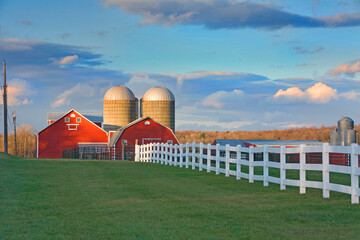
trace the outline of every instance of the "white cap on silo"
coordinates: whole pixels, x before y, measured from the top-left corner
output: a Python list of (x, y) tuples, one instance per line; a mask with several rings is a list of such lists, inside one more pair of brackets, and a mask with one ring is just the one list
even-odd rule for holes
[(175, 101), (175, 98), (172, 92), (168, 89), (164, 87), (160, 87), (158, 86), (156, 87), (150, 88), (144, 95), (142, 99), (144, 101)]
[(111, 88), (105, 93), (103, 101), (119, 100), (124, 100), (131, 101), (136, 99), (135, 96), (132, 91), (128, 88), (124, 86), (119, 85)]

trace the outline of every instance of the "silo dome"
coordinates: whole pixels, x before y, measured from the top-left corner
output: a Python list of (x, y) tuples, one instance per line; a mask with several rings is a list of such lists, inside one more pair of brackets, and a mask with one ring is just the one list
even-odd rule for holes
[(168, 89), (164, 87), (154, 87), (150, 89), (144, 94), (143, 101), (175, 101), (175, 98), (172, 92)]
[(104, 100), (129, 100), (127, 101), (135, 100), (135, 96), (132, 91), (128, 88), (124, 86), (119, 85), (111, 88), (106, 92), (104, 96)]
[(342, 119), (338, 121), (338, 128), (342, 130), (351, 129), (355, 128), (354, 127), (354, 122), (351, 118), (347, 117), (342, 117)]
[(146, 117), (148, 116), (152, 118), (156, 121), (165, 126), (175, 131), (175, 98), (172, 92), (168, 89), (164, 87), (153, 87), (146, 92), (141, 100), (142, 112), (142, 117)]
[(103, 108), (104, 125), (123, 126), (137, 119), (137, 99), (133, 93), (130, 89), (124, 86), (114, 86), (107, 91), (104, 96), (104, 110)]

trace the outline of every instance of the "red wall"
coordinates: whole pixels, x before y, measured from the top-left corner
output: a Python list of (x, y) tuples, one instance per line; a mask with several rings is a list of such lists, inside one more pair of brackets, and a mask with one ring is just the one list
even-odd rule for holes
[[(97, 142), (108, 143), (108, 138), (107, 133), (85, 118), (73, 110), (63, 117), (49, 126), (39, 133), (38, 154), (38, 158), (62, 158), (62, 151), (66, 149), (71, 148), (77, 147), (79, 142)], [(77, 130), (69, 130), (67, 124), (80, 124), (77, 126)], [(65, 117), (69, 117), (71, 122), (65, 123)], [(77, 116), (81, 118), (81, 122), (77, 123), (76, 120)], [(75, 117), (70, 117), (70, 115), (75, 113)]]
[[(138, 144), (141, 145), (143, 141), (142, 142), (143, 138), (159, 138), (162, 140), (155, 140), (151, 142), (158, 142), (162, 143), (162, 142), (166, 143), (168, 140), (172, 140), (174, 145), (175, 144), (179, 144), (175, 136), (171, 130), (165, 127), (151, 119), (145, 119), (143, 120), (124, 130), (124, 131), (117, 142), (115, 143), (116, 147), (121, 147), (121, 143), (124, 138), (125, 141), (126, 139), (128, 144), (135, 144), (135, 140), (138, 139)], [(145, 125), (146, 120), (147, 121), (151, 123), (149, 125)]]

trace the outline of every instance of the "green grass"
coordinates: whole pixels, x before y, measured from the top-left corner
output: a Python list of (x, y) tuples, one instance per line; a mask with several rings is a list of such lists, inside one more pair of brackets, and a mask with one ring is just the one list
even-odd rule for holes
[(321, 190), (307, 189), (307, 194), (301, 196), (297, 187), (287, 187), (287, 191), (279, 191), (279, 185), (272, 184), (268, 187), (263, 187), (261, 182), (250, 183), (246, 180), (236, 181), (234, 177), (229, 177), (188, 169), (157, 164), (115, 161), (53, 160), (30, 160), (0, 155), (0, 239), (360, 239), (360, 205), (350, 205), (350, 195), (331, 192), (331, 199), (323, 199)]

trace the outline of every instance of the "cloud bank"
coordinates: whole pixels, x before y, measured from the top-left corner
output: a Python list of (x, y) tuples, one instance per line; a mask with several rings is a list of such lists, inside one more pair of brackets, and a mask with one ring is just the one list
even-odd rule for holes
[(297, 87), (292, 87), (285, 90), (281, 89), (274, 95), (274, 98), (279, 99), (285, 98), (285, 99), (293, 102), (296, 101), (303, 101), (311, 103), (322, 104), (327, 103), (332, 99), (337, 99), (337, 89), (334, 89), (320, 82), (319, 82), (303, 91)]
[(105, 7), (116, 6), (121, 10), (127, 13), (141, 15), (142, 17), (140, 24), (145, 25), (157, 24), (167, 27), (175, 25), (201, 25), (211, 29), (219, 29), (224, 28), (228, 29), (243, 28), (263, 28), (272, 30), (290, 27), (299, 28), (330, 28), (360, 26), (360, 14), (356, 13), (348, 14), (344, 13), (320, 18), (305, 16), (285, 11), (271, 4), (226, 0), (222, 1), (212, 0), (156, 0), (152, 1), (142, 0), (99, 0)]
[(329, 74), (334, 75), (340, 74), (353, 75), (356, 73), (360, 72), (360, 60), (353, 63), (345, 63), (340, 65), (333, 69), (329, 71)]

